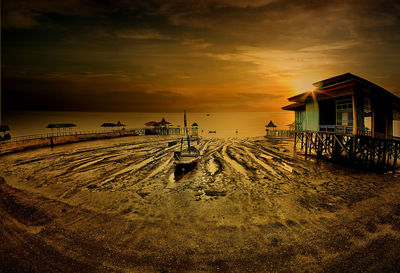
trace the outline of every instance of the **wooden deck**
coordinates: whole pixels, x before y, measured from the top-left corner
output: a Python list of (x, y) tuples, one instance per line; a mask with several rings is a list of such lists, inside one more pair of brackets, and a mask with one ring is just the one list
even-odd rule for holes
[(396, 139), (390, 139), (380, 138), (363, 135), (357, 135), (333, 132), (311, 131), (294, 131), (294, 146), (300, 145), (300, 149), (304, 151), (305, 155), (315, 154), (319, 157), (325, 157), (337, 163), (343, 164), (347, 166), (352, 167), (370, 170), (378, 172), (384, 172), (395, 169), (397, 163), (399, 158), (400, 144), (400, 140)]

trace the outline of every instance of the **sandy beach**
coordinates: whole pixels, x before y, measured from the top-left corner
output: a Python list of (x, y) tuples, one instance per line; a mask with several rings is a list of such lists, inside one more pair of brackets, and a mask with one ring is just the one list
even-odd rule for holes
[(155, 136), (143, 136), (83, 142), (0, 156), (0, 272), (397, 272), (400, 268), (400, 174), (376, 174), (348, 169), (293, 153), (293, 140), (282, 138), (203, 138), (198, 145), (202, 155), (198, 165), (192, 170), (183, 174), (174, 173), (173, 151), (180, 147), (166, 147), (171, 137)]

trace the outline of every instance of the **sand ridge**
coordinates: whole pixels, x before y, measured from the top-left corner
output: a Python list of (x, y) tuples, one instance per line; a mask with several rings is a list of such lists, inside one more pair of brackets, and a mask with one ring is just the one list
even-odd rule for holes
[[(154, 136), (94, 141), (14, 154), (1, 157), (1, 212), (4, 219), (1, 228), (5, 244), (1, 248), (1, 256), (8, 258), (2, 267), (17, 268), (28, 272), (28, 267), (43, 273), (50, 268), (55, 272), (155, 272), (207, 272), (211, 271), (238, 272), (259, 272), (282, 271), (295, 272), (318, 271), (337, 272), (394, 271), (400, 264), (400, 201), (400, 177), (396, 174), (377, 175), (348, 169), (294, 154), (291, 139), (265, 138), (252, 138), (202, 139), (198, 146), (202, 154), (198, 166), (184, 174), (175, 173), (171, 156), (177, 147), (166, 147), (170, 138)], [(45, 265), (39, 261), (41, 245), (48, 258)], [(35, 252), (22, 251), (28, 244)]]

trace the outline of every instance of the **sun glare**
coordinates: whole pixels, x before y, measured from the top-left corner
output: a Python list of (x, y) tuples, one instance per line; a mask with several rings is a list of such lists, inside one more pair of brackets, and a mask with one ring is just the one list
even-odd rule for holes
[(291, 86), (294, 93), (297, 94), (308, 91), (311, 91), (315, 89), (315, 87), (311, 84), (316, 81), (314, 77), (310, 77), (304, 78), (306, 77), (303, 78), (297, 78), (290, 80), (289, 81), (290, 86)]

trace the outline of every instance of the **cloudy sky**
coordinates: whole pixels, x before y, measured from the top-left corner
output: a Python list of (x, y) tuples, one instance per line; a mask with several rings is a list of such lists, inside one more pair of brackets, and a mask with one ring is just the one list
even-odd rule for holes
[(287, 98), (301, 92), (312, 90), (312, 83), (330, 77), (349, 72), (365, 78), (400, 96), (400, 5), (398, 1), (367, 0), (298, 1), (280, 0), (73, 0), (60, 1), (47, 0), (2, 0), (2, 102), (4, 108), (24, 110), (114, 111), (171, 112), (185, 110), (200, 112), (223, 111), (279, 111), (287, 102)]

